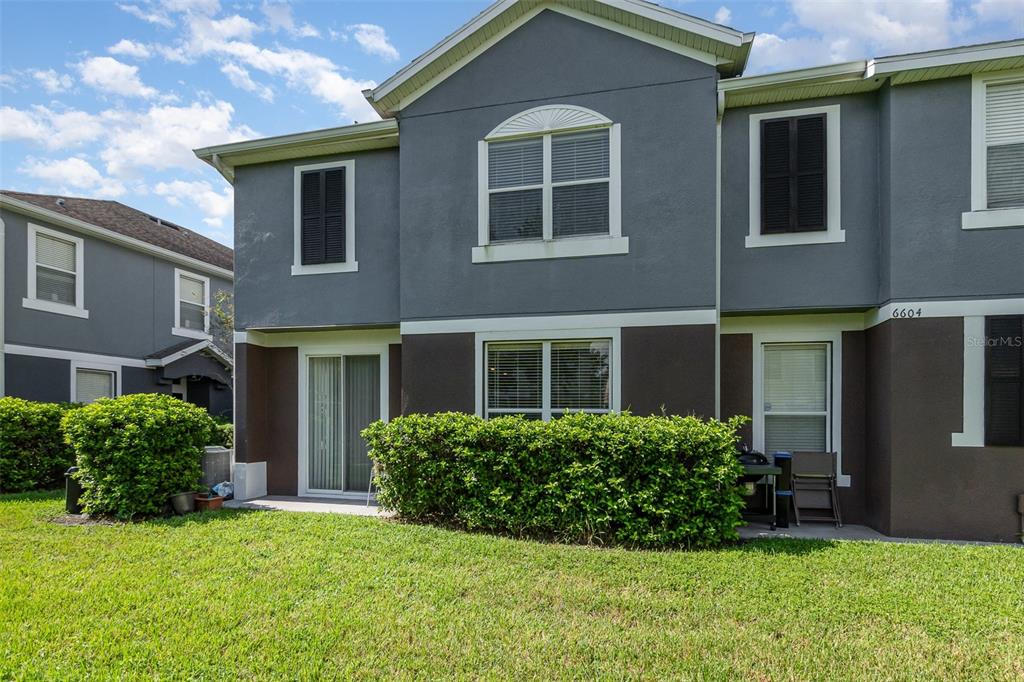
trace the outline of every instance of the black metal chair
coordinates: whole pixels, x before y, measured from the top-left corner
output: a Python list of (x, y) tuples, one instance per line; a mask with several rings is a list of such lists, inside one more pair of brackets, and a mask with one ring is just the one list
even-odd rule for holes
[[(837, 488), (837, 458), (834, 452), (802, 452), (798, 451), (793, 453), (792, 466), (792, 497), (796, 524), (799, 526), (802, 521), (832, 522), (841, 528), (842, 520)], [(830, 515), (801, 515), (801, 505), (806, 509), (822, 510), (827, 509)], [(828, 501), (827, 506), (807, 503), (816, 499), (820, 500), (823, 495)]]

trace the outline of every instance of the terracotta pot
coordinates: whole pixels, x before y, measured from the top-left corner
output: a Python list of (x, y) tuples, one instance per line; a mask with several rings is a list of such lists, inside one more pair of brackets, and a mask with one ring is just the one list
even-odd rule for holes
[(196, 493), (194, 497), (195, 506), (197, 511), (217, 510), (222, 508), (224, 497), (222, 496), (210, 496)]

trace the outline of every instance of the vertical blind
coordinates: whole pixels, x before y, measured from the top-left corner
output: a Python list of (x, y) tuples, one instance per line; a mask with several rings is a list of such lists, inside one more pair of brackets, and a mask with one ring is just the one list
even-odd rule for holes
[(202, 331), (206, 330), (206, 312), (205, 305), (206, 301), (205, 282), (182, 274), (179, 278), (179, 318), (180, 326), (187, 329), (193, 329)]
[(986, 167), (987, 201), (988, 208), (1024, 207), (1024, 80), (1014, 82), (989, 84), (986, 88)]
[(488, 343), (486, 347), (486, 408), (488, 417), (514, 413), (536, 418), (558, 415), (568, 409), (598, 412), (609, 411), (611, 406), (610, 363), (610, 339), (593, 340), (507, 343)]
[(1024, 445), (1024, 316), (998, 316), (986, 318), (985, 443), (989, 445), (1006, 446)]
[(802, 450), (823, 452), (828, 448), (828, 413), (829, 409), (828, 344), (809, 344), (770, 344), (763, 346), (764, 372), (763, 383), (765, 426), (765, 448), (767, 452)]
[(301, 186), (300, 221), (301, 227), (301, 264), (317, 264), (346, 262), (346, 167), (301, 173)]
[(785, 118), (762, 121), (761, 126), (761, 207), (762, 233), (766, 234), (805, 231), (825, 230), (827, 226), (826, 145), (826, 114)]
[(115, 376), (113, 372), (107, 371), (83, 369), (77, 369), (76, 374), (76, 389), (75, 401), (84, 404), (90, 403), (102, 398), (110, 398), (115, 397)]
[(314, 357), (309, 359), (308, 376), (308, 437), (307, 448), (308, 488), (318, 490), (343, 490), (343, 440), (342, 405), (342, 357)]
[(344, 361), (345, 399), (344, 409), (345, 415), (345, 479), (344, 490), (352, 492), (366, 492), (369, 486), (372, 466), (367, 444), (360, 434), (370, 423), (380, 418), (380, 358), (376, 354), (365, 356), (345, 356)]
[(36, 232), (35, 242), (36, 276), (36, 299), (72, 305), (76, 305), (77, 256), (75, 243), (63, 240)]
[[(609, 130), (602, 130), (551, 136), (551, 158), (544, 158), (544, 137), (489, 143), (488, 148), (489, 240), (494, 242), (544, 238), (544, 192), (551, 192), (552, 215), (550, 228), (553, 238), (609, 233), (609, 191), (610, 163)], [(550, 183), (545, 183), (545, 165), (550, 168)]]

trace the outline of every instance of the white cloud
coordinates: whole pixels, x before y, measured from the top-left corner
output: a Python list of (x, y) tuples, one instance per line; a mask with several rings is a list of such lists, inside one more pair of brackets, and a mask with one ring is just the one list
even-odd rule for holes
[(148, 11), (137, 5), (117, 4), (117, 7), (123, 11), (141, 20), (154, 24), (170, 28), (174, 26), (174, 22), (165, 14), (159, 11)]
[(127, 39), (123, 39), (108, 48), (108, 53), (133, 57), (140, 59), (148, 59), (151, 55), (151, 51), (145, 44)]
[(122, 63), (111, 57), (92, 57), (78, 64), (79, 69), (83, 82), (104, 93), (132, 97), (152, 98), (159, 93), (156, 89), (143, 84), (138, 74), (138, 67)]
[(731, 10), (724, 6), (720, 6), (714, 16), (714, 21), (719, 24), (728, 25), (731, 20), (732, 16)]
[(260, 8), (267, 19), (269, 28), (274, 32), (282, 30), (297, 38), (320, 37), (319, 30), (307, 23), (297, 25), (293, 16), (291, 6), (284, 2), (264, 2)]
[(54, 94), (63, 92), (71, 88), (73, 84), (73, 78), (68, 74), (59, 74), (53, 69), (49, 69), (45, 71), (41, 70), (35, 70), (31, 71), (31, 75), (36, 79), (47, 93)]
[(197, 207), (204, 215), (203, 221), (210, 227), (219, 228), (223, 226), (224, 219), (232, 214), (233, 206), (233, 192), (230, 186), (223, 188), (221, 192), (215, 191), (207, 181), (189, 181), (176, 180), (169, 182), (158, 182), (153, 189), (154, 193), (165, 198), (171, 205), (179, 207), (186, 203), (190, 203)]
[(389, 41), (383, 27), (374, 24), (362, 23), (348, 26), (347, 28), (352, 34), (355, 40), (366, 53), (379, 56), (388, 61), (394, 61), (400, 58), (399, 52)]
[(1024, 0), (978, 0), (971, 5), (972, 10), (979, 20), (986, 22), (1007, 21), (1015, 25), (1017, 31), (1024, 31)]
[(194, 39), (206, 43), (214, 43), (218, 41), (224, 41), (237, 40), (248, 41), (254, 32), (258, 31), (259, 27), (248, 19), (239, 15), (233, 15), (222, 19), (215, 20), (205, 16), (192, 18), (189, 23)]
[(71, 157), (64, 159), (47, 160), (28, 157), (18, 169), (20, 173), (48, 182), (58, 187), (57, 191), (62, 194), (73, 194), (75, 190), (99, 197), (116, 197), (125, 193), (126, 189), (123, 183), (116, 179), (105, 177), (86, 160), (76, 157)]
[(15, 85), (16, 81), (13, 75), (8, 74), (4, 74), (0, 73), (0, 88), (8, 89), (12, 91), (16, 91), (17, 89)]
[(21, 140), (36, 143), (50, 149), (57, 149), (73, 147), (99, 139), (104, 133), (104, 126), (101, 117), (77, 110), (55, 111), (39, 104), (25, 111), (9, 107), (0, 108), (0, 140)]
[(256, 82), (252, 79), (249, 73), (245, 68), (232, 63), (227, 63), (221, 66), (221, 70), (228, 78), (232, 85), (241, 89), (255, 94), (266, 102), (273, 102), (274, 98), (274, 92), (270, 87)]

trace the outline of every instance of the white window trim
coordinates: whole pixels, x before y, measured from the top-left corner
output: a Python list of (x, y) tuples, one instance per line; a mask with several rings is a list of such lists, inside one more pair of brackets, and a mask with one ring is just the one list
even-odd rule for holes
[(332, 333), (320, 332), (291, 334), (291, 343), (298, 343), (299, 360), (298, 377), (298, 492), (300, 496), (311, 495), (334, 498), (366, 500), (366, 492), (345, 492), (308, 488), (308, 399), (309, 359), (313, 357), (340, 357), (352, 355), (378, 355), (380, 365), (380, 419), (386, 422), (390, 419), (389, 376), (389, 345), (401, 342), (397, 330), (357, 330), (359, 331)]
[[(174, 269), (174, 325), (171, 331), (172, 335), (189, 338), (204, 339), (210, 339), (210, 319), (211, 315), (210, 304), (210, 278), (177, 268)], [(182, 327), (180, 320), (180, 280), (182, 275), (204, 282), (204, 331), (195, 330)]]
[[(841, 133), (840, 104), (806, 108), (758, 113), (749, 115), (749, 230), (745, 240), (745, 248), (750, 248), (812, 244), (842, 243), (846, 241), (845, 232), (841, 225)], [(827, 231), (771, 234), (761, 234), (761, 166), (760, 162), (761, 138), (761, 121), (816, 114), (826, 114), (826, 153)]]
[(70, 362), (70, 402), (75, 402), (77, 398), (77, 370), (89, 370), (114, 373), (114, 398), (123, 395), (122, 390), (122, 373), (120, 365), (104, 363), (99, 363), (91, 361), (80, 361), (74, 360)]
[[(355, 191), (355, 160), (348, 160), (298, 166), (294, 166), (293, 197), (293, 263), (291, 267), (291, 276), (353, 272), (358, 272), (358, 263), (355, 257), (356, 252)], [(334, 169), (345, 168), (346, 192), (345, 220), (346, 262), (303, 265), (301, 258), (301, 177), (303, 172)]]
[[(486, 343), (491, 342), (549, 343), (555, 341), (582, 339), (610, 339), (610, 379), (611, 383), (610, 412), (615, 413), (621, 411), (621, 328), (594, 329), (530, 330), (481, 332), (475, 333), (475, 413), (482, 417), (486, 417), (486, 379), (484, 368), (486, 357)], [(542, 418), (546, 421), (550, 420), (552, 411), (550, 407), (549, 353), (544, 352), (543, 401)]]
[(842, 453), (842, 331), (831, 329), (814, 330), (795, 326), (789, 330), (767, 331), (754, 331), (753, 336), (753, 396), (754, 400), (752, 422), (753, 448), (764, 452), (765, 442), (764, 393), (764, 348), (765, 344), (827, 343), (832, 345), (829, 359), (831, 392), (829, 411), (830, 428), (828, 449), (836, 453), (837, 465), (837, 486), (848, 487), (852, 484), (850, 474), (843, 474)]
[(986, 332), (984, 315), (972, 315), (963, 317), (963, 417), (962, 432), (951, 434), (951, 446), (956, 447), (985, 447), (984, 407), (985, 403), (985, 354)]
[[(539, 107), (520, 113), (500, 125), (483, 140), (478, 142), (478, 246), (472, 248), (472, 263), (482, 263), (629, 254), (629, 239), (621, 235), (621, 125), (587, 109), (568, 105)], [(609, 129), (609, 234), (554, 238), (552, 232), (551, 136), (585, 130)], [(489, 201), (488, 146), (491, 141), (541, 136), (544, 145), (543, 216), (543, 238), (539, 240), (491, 244), (489, 237)], [(580, 115), (587, 123), (582, 127), (547, 128), (543, 127), (543, 119), (555, 119)], [(531, 130), (522, 126), (508, 125), (513, 121), (527, 120), (532, 116), (537, 120), (538, 128)]]
[(986, 73), (974, 74), (972, 78), (971, 139), (971, 211), (962, 213), (962, 230), (1024, 227), (1024, 207), (989, 209), (987, 201), (987, 150), (985, 130), (986, 126), (986, 102), (987, 86), (992, 83), (1018, 80), (1024, 77), (1024, 70), (1016, 70), (996, 73)]
[[(32, 223), (28, 223), (27, 236), (27, 296), (21, 301), (24, 308), (88, 319), (89, 313), (84, 306), (84, 242), (82, 238), (48, 228)], [(76, 265), (75, 279), (76, 293), (76, 304), (72, 305), (37, 299), (36, 254), (36, 234), (43, 234), (64, 241), (69, 241), (75, 243)]]

